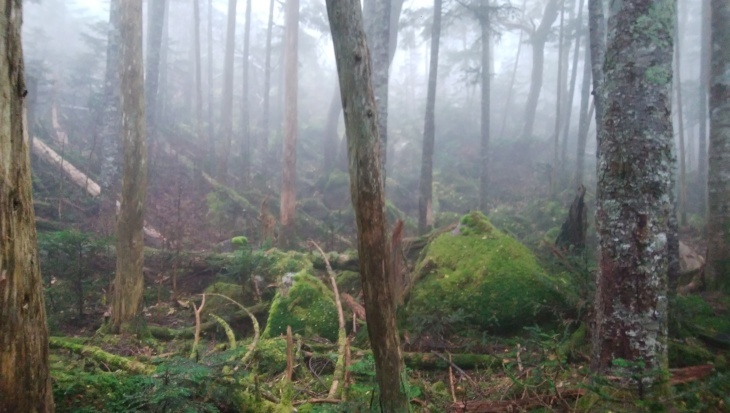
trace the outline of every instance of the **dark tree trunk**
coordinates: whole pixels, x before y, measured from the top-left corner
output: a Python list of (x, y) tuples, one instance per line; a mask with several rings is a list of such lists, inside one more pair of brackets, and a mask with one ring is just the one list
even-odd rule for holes
[(48, 335), (43, 294), (43, 284), (38, 264), (36, 231), (33, 205), (27, 124), (24, 100), (26, 90), (23, 76), (24, 66), (21, 40), (22, 6), (19, 0), (2, 0), (1, 4), (4, 15), (0, 22), (0, 33), (2, 37), (2, 59), (0, 63), (0, 113), (4, 114), (0, 126), (0, 413), (28, 412), (35, 413), (52, 413), (54, 409), (48, 359)]
[(299, 0), (286, 0), (286, 50), (285, 73), (285, 109), (282, 178), (280, 211), (281, 235), (278, 239), (283, 247), (293, 248), (295, 241), (296, 181), (296, 146), (298, 131), (298, 50), (299, 10)]
[(409, 412), (409, 400), (406, 392), (405, 373), (395, 319), (394, 278), (388, 273), (390, 258), (386, 231), (387, 225), (384, 209), (384, 192), (379, 161), (378, 113), (371, 83), (370, 61), (358, 0), (327, 0), (327, 8), (334, 45), (343, 103), (348, 144), (351, 192), (358, 230), (358, 249), (361, 265), (361, 275), (369, 336), (375, 362), (376, 376), (380, 391), (379, 407), (382, 412), (395, 413)]
[(608, 22), (608, 42), (606, 54), (604, 91), (605, 107), (599, 157), (596, 220), (600, 244), (599, 255), (599, 273), (597, 282), (592, 367), (599, 372), (622, 368), (611, 363), (617, 359), (644, 364), (631, 366), (632, 375), (638, 374), (644, 384), (656, 383), (659, 378), (656, 374), (667, 368), (667, 283), (672, 264), (674, 233), (672, 219), (674, 212), (673, 174), (675, 165), (671, 111), (672, 63), (674, 22), (674, 3), (659, 0), (638, 0), (615, 5)]
[(587, 228), (588, 227), (587, 218), (587, 210), (584, 201), (584, 197), (587, 189), (581, 184), (577, 193), (570, 207), (568, 215), (555, 242), (557, 246), (565, 251), (572, 251), (578, 253), (582, 252), (585, 248)]
[(543, 79), (544, 57), (544, 50), (552, 25), (558, 17), (559, 7), (558, 0), (550, 0), (546, 6), (540, 25), (531, 33), (532, 59), (532, 68), (530, 88), (526, 105), (524, 120), (525, 124), (523, 129), (522, 136), (526, 138), (532, 137), (537, 106), (542, 87)]
[(142, 41), (142, 2), (126, 1), (121, 3), (120, 14), (120, 35), (122, 40), (120, 69), (123, 158), (123, 172), (121, 204), (117, 226), (116, 241), (117, 261), (112, 304), (112, 331), (118, 332), (137, 329), (136, 323), (142, 303), (143, 285), (144, 244), (143, 227), (147, 180), (147, 151), (145, 143), (145, 104)]
[(432, 206), (433, 182), (433, 159), (435, 135), (435, 113), (436, 91), (438, 72), (439, 46), (441, 29), (442, 0), (434, 0), (434, 10), (431, 37), (431, 46), (429, 72), (427, 98), (425, 115), (421, 169), (419, 199), (419, 219), (418, 223), (419, 233), (423, 234), (432, 229), (434, 222)]
[(706, 282), (710, 289), (730, 293), (730, 178), (730, 107), (730, 27), (728, 23), (730, 16), (730, 5), (724, 0), (712, 0), (712, 66), (710, 90), (710, 137), (708, 189), (708, 245), (706, 275)]
[(233, 95), (233, 80), (234, 58), (235, 34), (236, 8), (237, 0), (229, 0), (228, 5), (226, 43), (224, 66), (224, 76), (223, 93), (221, 107), (221, 131), (219, 134), (222, 138), (221, 152), (218, 161), (218, 176), (221, 182), (226, 182), (228, 173), (228, 159), (231, 148), (231, 144), (233, 131), (232, 117)]

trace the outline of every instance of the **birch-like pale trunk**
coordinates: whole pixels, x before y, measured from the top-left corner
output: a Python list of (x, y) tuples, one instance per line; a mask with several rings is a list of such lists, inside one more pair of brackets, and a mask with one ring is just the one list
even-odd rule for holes
[(599, 143), (597, 202), (596, 220), (599, 239), (599, 272), (597, 281), (592, 366), (597, 371), (621, 375), (621, 367), (612, 365), (614, 360), (621, 359), (634, 364), (630, 369), (646, 386), (658, 381), (657, 372), (667, 369), (667, 329), (668, 275), (672, 271), (675, 235), (672, 220), (675, 212), (673, 178), (675, 164), (671, 110), (672, 65), (675, 4), (673, 0), (635, 0), (614, 5), (608, 20), (604, 86), (605, 110), (602, 119), (603, 126)]
[(234, 59), (235, 34), (236, 18), (236, 6), (237, 0), (229, 0), (228, 5), (226, 43), (224, 62), (223, 89), (221, 108), (221, 130), (219, 134), (222, 140), (221, 145), (221, 151), (219, 154), (217, 175), (219, 180), (223, 183), (227, 183), (228, 167), (228, 159), (231, 148), (233, 129), (232, 111), (233, 101), (233, 81)]
[(284, 135), (282, 165), (282, 184), (281, 189), (280, 212), (281, 235), (279, 241), (283, 247), (293, 248), (295, 233), (296, 193), (296, 146), (298, 131), (298, 56), (299, 6), (299, 0), (287, 0), (285, 12), (286, 19), (285, 58), (285, 70)]
[(243, 52), (242, 95), (241, 127), (242, 131), (241, 144), (241, 157), (242, 155), (241, 174), (244, 182), (248, 181), (251, 170), (251, 163), (253, 148), (250, 127), (250, 88), (249, 84), (250, 56), (251, 9), (252, 7), (252, 0), (247, 0), (244, 27)]

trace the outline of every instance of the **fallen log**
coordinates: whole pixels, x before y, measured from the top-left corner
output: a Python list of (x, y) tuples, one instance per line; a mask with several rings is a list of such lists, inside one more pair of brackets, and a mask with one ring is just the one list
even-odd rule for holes
[(460, 413), (464, 412), (475, 413), (496, 413), (526, 411), (536, 408), (543, 408), (556, 405), (563, 403), (570, 399), (574, 400), (585, 394), (585, 389), (570, 389), (554, 394), (540, 395), (514, 400), (483, 400), (456, 402), (451, 405), (448, 411), (452, 413)]
[(98, 347), (79, 344), (59, 337), (49, 337), (49, 347), (53, 349), (63, 349), (68, 350), (76, 354), (82, 355), (103, 363), (113, 368), (124, 370), (131, 373), (147, 375), (151, 374), (155, 371), (154, 367), (135, 360), (109, 353)]
[(91, 197), (97, 197), (101, 194), (101, 190), (100, 186), (86, 175), (64, 159), (56, 152), (38, 138), (32, 139), (33, 151), (39, 157), (47, 162), (60, 167), (64, 174), (75, 184), (84, 190)]
[[(195, 335), (195, 328), (194, 326), (177, 329), (159, 326), (148, 326), (150, 334), (158, 340), (169, 341), (176, 339), (193, 339)], [(221, 317), (229, 324), (241, 322), (250, 317), (245, 311), (238, 311), (227, 317)], [(270, 303), (264, 302), (248, 308), (251, 314), (256, 315), (263, 315), (267, 313), (269, 308)], [(214, 318), (200, 324), (200, 329), (201, 333), (211, 331), (217, 328), (219, 324)]]

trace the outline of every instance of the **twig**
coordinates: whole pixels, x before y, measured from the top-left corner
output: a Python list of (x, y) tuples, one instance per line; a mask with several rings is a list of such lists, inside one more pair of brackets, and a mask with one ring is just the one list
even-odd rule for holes
[(208, 295), (215, 296), (226, 299), (236, 305), (244, 311), (249, 317), (251, 319), (254, 330), (254, 337), (247, 351), (242, 360), (242, 363), (245, 364), (252, 358), (260, 338), (260, 329), (258, 321), (254, 315), (244, 306), (231, 298), (221, 294), (215, 293), (205, 293)]
[(455, 393), (454, 379), (452, 366), (451, 365), (451, 357), (449, 357), (449, 364), (450, 362), (449, 369), (449, 377), (450, 389), (453, 401), (456, 404), (457, 400)]
[(448, 359), (442, 355), (435, 351), (432, 351), (432, 355), (433, 354), (440, 358), (449, 363), (449, 365), (459, 372), (459, 373), (465, 377), (474, 385), (478, 387), (478, 383), (467, 374), (466, 372), (451, 361), (450, 358)]
[(291, 326), (287, 326), (286, 337), (286, 345), (287, 343), (286, 352), (286, 359), (287, 363), (286, 372), (286, 378), (288, 383), (291, 383), (293, 375), (293, 340)]
[(197, 360), (197, 347), (199, 343), (200, 334), (201, 328), (200, 315), (204, 307), (206, 299), (206, 295), (202, 293), (202, 300), (200, 305), (198, 308), (193, 302), (193, 306), (195, 314), (195, 319), (196, 323), (195, 330), (194, 340), (190, 356), (190, 359)]

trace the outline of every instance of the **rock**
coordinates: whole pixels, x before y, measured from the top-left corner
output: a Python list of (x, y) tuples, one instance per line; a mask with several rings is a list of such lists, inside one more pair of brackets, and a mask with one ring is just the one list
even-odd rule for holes
[(478, 211), (462, 217), (458, 231), (445, 232), (434, 239), (423, 252), (416, 268), (411, 290), (407, 296), (405, 308), (407, 328), (412, 331), (429, 330), (430, 335), (440, 330), (444, 334), (457, 333), (463, 330), (489, 331), (493, 332), (514, 330), (555, 319), (551, 309), (561, 309), (564, 305), (560, 289), (567, 287), (567, 281), (547, 275), (527, 248), (512, 237), (498, 230)]

